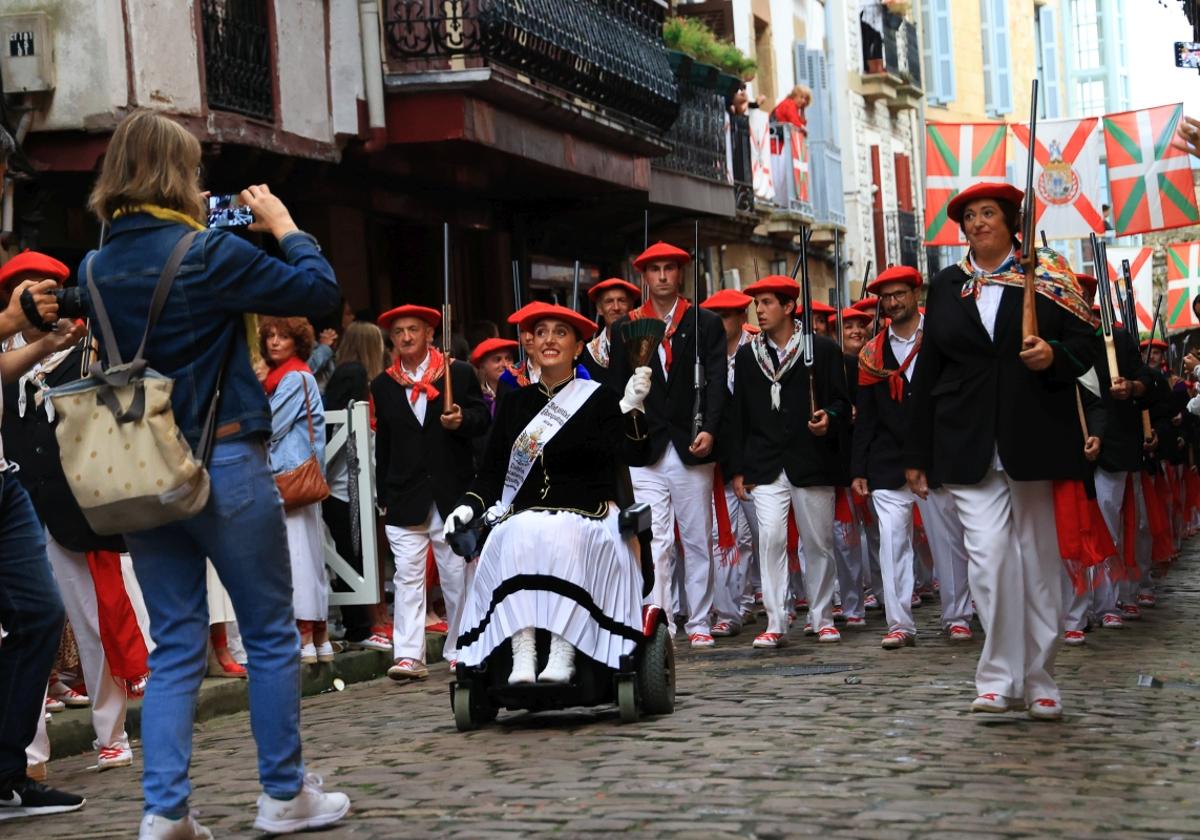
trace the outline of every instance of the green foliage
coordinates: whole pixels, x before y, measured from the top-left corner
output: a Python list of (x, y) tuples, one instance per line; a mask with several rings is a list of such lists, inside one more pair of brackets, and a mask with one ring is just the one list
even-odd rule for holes
[(727, 73), (748, 81), (754, 78), (757, 67), (756, 62), (742, 53), (734, 43), (720, 40), (700, 19), (688, 17), (670, 17), (663, 24), (663, 41), (668, 48), (687, 54), (700, 63), (712, 65)]

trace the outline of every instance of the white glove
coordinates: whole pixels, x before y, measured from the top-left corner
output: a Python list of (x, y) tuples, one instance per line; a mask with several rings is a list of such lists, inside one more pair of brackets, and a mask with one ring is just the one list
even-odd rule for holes
[(627, 414), (633, 411), (644, 411), (644, 401), (651, 388), (651, 367), (643, 366), (636, 369), (628, 381), (625, 389), (624, 396), (619, 403), (622, 413)]
[(460, 505), (453, 510), (446, 520), (443, 531), (443, 538), (447, 539), (453, 534), (464, 528), (471, 522), (474, 517), (474, 513), (470, 507), (466, 505)]

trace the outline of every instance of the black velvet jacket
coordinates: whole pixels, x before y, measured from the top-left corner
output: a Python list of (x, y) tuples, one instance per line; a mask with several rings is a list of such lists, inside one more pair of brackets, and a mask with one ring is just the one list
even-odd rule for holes
[[(609, 501), (617, 501), (617, 468), (640, 456), (648, 441), (644, 419), (638, 412), (622, 415), (616, 394), (597, 382), (598, 387), (546, 445), (513, 501), (512, 513), (528, 510), (568, 511), (595, 518), (607, 516)], [(571, 379), (561, 383), (552, 390), (543, 383), (536, 383), (508, 393), (499, 404), (485, 455), (468, 493), (458, 503), (470, 506), (476, 517), (501, 498), (513, 444), (526, 426)]]

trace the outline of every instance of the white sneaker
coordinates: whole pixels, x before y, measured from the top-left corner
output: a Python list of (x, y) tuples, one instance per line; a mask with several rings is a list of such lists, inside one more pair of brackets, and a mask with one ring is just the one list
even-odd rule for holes
[(139, 830), (139, 840), (210, 840), (213, 836), (212, 832), (197, 822), (193, 815), (190, 814), (184, 818), (173, 820), (167, 817), (158, 815), (146, 815), (141, 822)]
[(310, 642), (301, 646), (300, 653), (300, 661), (302, 665), (313, 665), (317, 664), (317, 650), (315, 645)]
[(330, 825), (342, 819), (349, 811), (350, 801), (347, 795), (339, 792), (323, 793), (323, 779), (315, 774), (310, 773), (305, 776), (302, 790), (292, 800), (279, 800), (262, 793), (258, 800), (258, 815), (254, 823), (256, 829), (273, 834), (292, 833)]
[(564, 638), (556, 634), (552, 634), (547, 666), (537, 677), (538, 682), (563, 684), (569, 683), (575, 672), (574, 664), (575, 648)]
[(99, 749), (97, 766), (100, 771), (132, 765), (133, 761), (133, 753), (131, 747), (120, 742), (114, 742), (113, 744)]

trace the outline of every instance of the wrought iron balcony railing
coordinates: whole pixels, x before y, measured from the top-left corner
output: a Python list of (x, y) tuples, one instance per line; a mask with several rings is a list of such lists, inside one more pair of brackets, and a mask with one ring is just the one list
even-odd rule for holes
[(751, 142), (749, 118), (744, 115), (730, 115), (730, 131), (729, 135), (731, 175), (734, 184), (736, 212), (751, 213), (755, 208), (755, 197), (753, 187), (753, 175)]
[(676, 83), (661, 37), (662, 11), (652, 0), (397, 0), (388, 0), (384, 19), (388, 66), (393, 73), (422, 73), (459, 67), (505, 66), (515, 72), (664, 130), (674, 122), (679, 107)]
[[(900, 16), (886, 11), (883, 16), (884, 31), (882, 32), (883, 60), (882, 70), (899, 78), (918, 89), (922, 89), (922, 64), (916, 28), (913, 24)], [(863, 73), (880, 72), (871, 67), (866, 54), (863, 56)]]
[(250, 0), (201, 0), (201, 18), (204, 47), (205, 76), (208, 104), (211, 109), (233, 112), (273, 122), (275, 112), (273, 74), (266, 3)]
[[(679, 82), (680, 100), (679, 116), (664, 137), (671, 148), (670, 154), (653, 160), (653, 165), (658, 168), (720, 183), (730, 183), (733, 179), (727, 154), (724, 99), (718, 92), (690, 83), (686, 78)], [(745, 142), (745, 175), (749, 175), (749, 139), (748, 124), (743, 116), (737, 125), (746, 125)], [(736, 158), (739, 150), (739, 141), (730, 141)], [(731, 122), (731, 135), (735, 133)]]
[(812, 171), (809, 146), (806, 135), (797, 128), (788, 123), (771, 122), (771, 162), (772, 178), (775, 194), (774, 204), (778, 207), (809, 217), (813, 215), (811, 180)]

